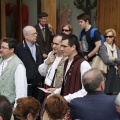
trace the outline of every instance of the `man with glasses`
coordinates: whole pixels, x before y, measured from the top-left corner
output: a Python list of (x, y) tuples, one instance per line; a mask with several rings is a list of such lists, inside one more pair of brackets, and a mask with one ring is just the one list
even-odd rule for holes
[(91, 68), (88, 62), (86, 61), (81, 53), (78, 39), (76, 36), (71, 34), (72, 35), (66, 35), (66, 36), (62, 38), (61, 49), (63, 51), (63, 55), (66, 56), (68, 56), (68, 58), (65, 62), (64, 67), (64, 73), (62, 87), (63, 88), (55, 90), (54, 93), (61, 93), (61, 95), (63, 95), (65, 99), (69, 102), (73, 99), (77, 97), (82, 97), (87, 94), (87, 93), (84, 88), (82, 84), (82, 77), (83, 73), (90, 69)]
[(37, 41), (38, 45), (39, 45), (42, 52), (43, 57), (46, 58), (47, 58), (48, 53), (52, 50), (51, 44), (53, 39), (54, 33), (52, 28), (51, 30), (51, 26), (49, 29), (50, 24), (48, 27), (47, 20), (48, 14), (44, 12), (41, 12), (38, 16), (38, 24), (33, 27), (35, 27), (37, 32), (38, 32)]
[(80, 35), (80, 47), (83, 52), (84, 56), (84, 57), (87, 61), (92, 62), (92, 60), (95, 56), (98, 51), (100, 46), (101, 46), (101, 32), (100, 34), (99, 30), (95, 30), (93, 34), (94, 34), (94, 36), (91, 40), (91, 31), (93, 28), (90, 22), (90, 16), (88, 14), (84, 13), (81, 14), (77, 16), (77, 17), (79, 24), (81, 28), (82, 29), (83, 29)]
[[(23, 62), (26, 68), (27, 81), (28, 87), (28, 96), (32, 96), (37, 99), (40, 99), (42, 102), (42, 93), (38, 94), (39, 92), (38, 88), (37, 88), (42, 82), (42, 78), (38, 71), (38, 66), (43, 63), (43, 60), (41, 51), (38, 44), (36, 44), (37, 34), (36, 29), (34, 27), (30, 26), (27, 26), (23, 28), (23, 33), (25, 40), (24, 38), (23, 42), (18, 44), (17, 46), (16, 53), (18, 56)], [(38, 97), (40, 96), (41, 98)]]
[(23, 63), (14, 53), (16, 46), (16, 41), (12, 39), (8, 38), (4, 38), (6, 39), (2, 39), (4, 40), (2, 41), (0, 50), (1, 54), (0, 63), (0, 95), (3, 95), (7, 97), (10, 102), (12, 107), (16, 107), (16, 100), (19, 98), (28, 96), (27, 95), (27, 87), (26, 70), (23, 64)]

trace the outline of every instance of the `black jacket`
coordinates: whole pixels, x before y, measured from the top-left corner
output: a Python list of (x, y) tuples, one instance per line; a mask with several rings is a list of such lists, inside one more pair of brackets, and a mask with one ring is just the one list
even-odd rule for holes
[(38, 71), (38, 66), (43, 63), (43, 60), (41, 51), (38, 44), (35, 44), (36, 48), (36, 62), (32, 56), (31, 52), (25, 40), (23, 40), (23, 42), (18, 44), (16, 48), (16, 55), (21, 59), (24, 64), (26, 68), (27, 82), (29, 84), (36, 85), (41, 82), (42, 78), (39, 72)]

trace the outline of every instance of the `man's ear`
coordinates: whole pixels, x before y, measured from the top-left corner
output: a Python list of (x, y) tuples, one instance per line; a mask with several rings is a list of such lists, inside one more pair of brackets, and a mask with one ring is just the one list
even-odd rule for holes
[(72, 47), (72, 50), (75, 50), (76, 48), (76, 46), (74, 44)]
[(101, 83), (101, 90), (104, 91), (105, 89), (105, 82), (103, 80)]
[(0, 120), (4, 120), (3, 119), (0, 115)]
[(12, 48), (10, 49), (13, 54), (14, 52), (14, 48)]

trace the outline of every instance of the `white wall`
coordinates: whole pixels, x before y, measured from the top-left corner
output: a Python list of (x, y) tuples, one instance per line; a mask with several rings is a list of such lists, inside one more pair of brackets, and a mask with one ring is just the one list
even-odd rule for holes
[(33, 25), (34, 26), (37, 22), (37, 0), (22, 0), (22, 3), (28, 6), (29, 20), (28, 24), (29, 22), (29, 25)]

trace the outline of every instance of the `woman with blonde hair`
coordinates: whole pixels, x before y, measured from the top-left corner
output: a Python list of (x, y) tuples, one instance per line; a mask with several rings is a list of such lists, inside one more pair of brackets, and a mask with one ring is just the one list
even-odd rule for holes
[(40, 109), (40, 105), (39, 100), (38, 102), (35, 98), (28, 96), (30, 97), (26, 97), (20, 98), (17, 100), (17, 105), (14, 111), (14, 115), (21, 120), (36, 120), (37, 116), (38, 117)]
[(105, 32), (105, 40), (104, 45), (100, 46), (99, 53), (100, 56), (103, 61), (107, 66), (107, 72), (105, 76), (106, 77), (105, 84), (105, 93), (108, 94), (114, 94), (120, 92), (120, 81), (118, 73), (118, 67), (116, 66), (120, 65), (120, 51), (118, 47), (116, 45), (116, 31), (113, 29), (107, 29)]
[(67, 24), (63, 26), (62, 29), (62, 33), (66, 34), (67, 35), (72, 34), (73, 33), (73, 29), (72, 25), (68, 24)]

